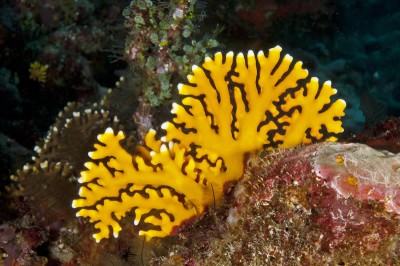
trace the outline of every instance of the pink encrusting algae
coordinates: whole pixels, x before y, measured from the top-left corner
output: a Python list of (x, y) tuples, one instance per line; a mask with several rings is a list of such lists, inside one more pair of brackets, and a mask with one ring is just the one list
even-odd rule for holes
[(314, 167), (316, 175), (325, 181), (327, 185), (338, 192), (342, 196), (347, 198), (351, 196), (359, 200), (376, 200), (385, 203), (385, 209), (390, 212), (394, 212), (400, 216), (400, 154), (395, 154), (385, 151), (376, 150), (361, 144), (337, 144), (332, 143), (320, 147), (314, 160)]

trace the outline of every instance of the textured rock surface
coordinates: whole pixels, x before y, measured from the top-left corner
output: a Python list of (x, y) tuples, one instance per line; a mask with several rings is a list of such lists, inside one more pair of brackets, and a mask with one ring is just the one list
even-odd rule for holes
[(360, 144), (346, 144), (332, 143), (320, 147), (314, 160), (314, 169), (317, 176), (325, 181), (327, 186), (333, 189), (341, 196), (345, 198), (353, 197), (359, 200), (375, 200), (384, 203), (387, 211), (392, 211), (400, 216), (400, 154), (395, 154), (385, 151), (374, 150), (368, 146)]
[(322, 143), (289, 150), (283, 150), (266, 156), (262, 159), (250, 159), (244, 178), (234, 189), (224, 207), (211, 212), (180, 235), (180, 244), (174, 247), (169, 258), (163, 260), (164, 264), (224, 265), (310, 265), (314, 264), (345, 265), (398, 265), (400, 261), (399, 232), (400, 228), (399, 221), (396, 216), (399, 187), (398, 156), (385, 152), (376, 151), (361, 144)]

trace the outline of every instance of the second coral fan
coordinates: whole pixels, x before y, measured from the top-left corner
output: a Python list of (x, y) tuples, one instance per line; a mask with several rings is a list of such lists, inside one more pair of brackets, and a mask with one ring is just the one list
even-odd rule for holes
[(335, 135), (342, 132), (340, 117), (344, 116), (345, 103), (342, 99), (331, 102), (331, 98), (336, 92), (328, 81), (320, 85), (317, 78), (308, 78), (308, 71), (302, 67), (302, 62), (294, 62), (290, 55), (281, 56), (281, 48), (278, 46), (269, 50), (267, 57), (262, 51), (256, 55), (250, 50), (246, 57), (241, 53), (235, 56), (231, 51), (224, 56), (220, 53), (215, 54), (214, 59), (207, 57), (201, 66), (192, 66), (193, 74), (188, 76), (188, 84), (182, 84), (178, 86), (181, 101), (172, 107), (173, 120), (163, 123), (164, 135), (159, 140), (154, 130), (150, 131), (145, 138), (145, 146), (137, 146), (137, 154), (131, 155), (120, 145), (125, 137), (123, 132), (114, 133), (110, 127), (105, 133), (98, 136), (100, 143), (95, 145), (96, 150), (88, 154), (93, 160), (85, 164), (88, 170), (82, 172), (79, 182), (83, 184), (79, 192), (80, 198), (74, 200), (72, 206), (79, 209), (77, 216), (88, 217), (98, 230), (93, 237), (98, 241), (109, 236), (111, 232), (116, 238), (121, 229), (120, 220), (130, 212), (134, 214), (134, 223), (140, 226), (139, 234), (144, 235), (149, 239), (153, 237), (162, 237), (172, 234), (174, 229), (189, 219), (203, 213), (206, 207), (222, 197), (225, 184), (239, 179), (244, 171), (244, 162), (246, 154), (276, 147), (291, 147), (316, 140), (336, 141)]

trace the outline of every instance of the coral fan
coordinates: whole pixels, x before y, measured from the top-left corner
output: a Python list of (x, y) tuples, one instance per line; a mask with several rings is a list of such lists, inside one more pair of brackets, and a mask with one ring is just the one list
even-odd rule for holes
[(222, 197), (224, 187), (228, 182), (237, 180), (242, 176), (246, 154), (276, 147), (291, 147), (316, 140), (336, 141), (335, 135), (343, 131), (339, 118), (344, 115), (345, 101), (337, 100), (331, 103), (331, 98), (336, 92), (328, 81), (320, 85), (317, 78), (308, 76), (308, 71), (302, 68), (302, 62), (294, 62), (290, 55), (281, 56), (281, 48), (278, 46), (269, 50), (267, 57), (262, 51), (256, 55), (250, 50), (246, 58), (241, 52), (236, 56), (230, 51), (225, 57), (220, 53), (215, 54), (214, 59), (207, 57), (201, 66), (192, 66), (193, 74), (188, 76), (188, 84), (182, 84), (178, 86), (181, 102), (173, 105), (171, 112), (174, 116), (172, 120), (164, 123), (161, 128), (165, 130), (165, 135), (158, 139), (154, 130), (150, 130), (145, 139), (145, 145), (136, 147), (137, 155), (130, 155), (123, 146), (124, 135), (122, 131), (115, 134), (111, 127), (98, 137), (100, 144), (95, 145), (96, 150), (88, 154), (93, 160), (85, 164), (87, 170), (82, 172), (79, 182), (83, 184), (79, 192), (80, 198), (74, 200), (72, 206), (78, 209), (77, 216), (88, 217), (98, 230), (93, 237), (98, 241), (109, 236), (111, 232), (116, 238), (121, 229), (120, 220), (131, 211), (135, 214), (134, 224), (140, 227), (139, 235), (145, 235), (149, 239), (153, 237), (163, 237), (173, 233), (174, 229), (189, 219), (204, 212), (205, 208)]

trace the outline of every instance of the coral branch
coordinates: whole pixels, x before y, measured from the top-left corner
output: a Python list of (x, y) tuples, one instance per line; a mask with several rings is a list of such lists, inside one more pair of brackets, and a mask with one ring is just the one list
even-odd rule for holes
[(344, 114), (345, 103), (342, 99), (331, 103), (331, 97), (336, 93), (329, 80), (320, 86), (317, 78), (308, 78), (308, 71), (302, 68), (302, 62), (294, 62), (290, 55), (281, 56), (282, 49), (278, 46), (269, 50), (267, 57), (262, 51), (256, 55), (250, 50), (246, 57), (240, 52), (236, 57), (232, 51), (224, 56), (217, 52), (213, 58), (207, 57), (202, 65), (192, 67), (192, 74), (188, 76), (188, 84), (182, 84), (178, 86), (181, 102), (172, 104), (173, 120), (163, 123), (161, 127), (166, 133), (158, 140), (153, 129), (145, 137), (144, 146), (138, 146), (136, 155), (129, 154), (120, 144), (126, 136), (121, 132), (115, 135), (111, 127), (98, 137), (100, 144), (95, 145), (96, 150), (88, 154), (93, 161), (85, 164), (88, 170), (82, 172), (79, 182), (84, 184), (79, 193), (80, 197), (73, 202), (73, 207), (79, 209), (77, 216), (89, 217), (99, 231), (93, 235), (98, 241), (109, 236), (111, 227), (115, 238), (121, 229), (119, 222), (130, 210), (135, 214), (134, 225), (151, 225), (138, 233), (148, 238), (163, 237), (172, 233), (174, 227), (181, 225), (185, 221), (201, 213), (216, 200), (220, 200), (223, 194), (224, 185), (228, 182), (237, 180), (242, 176), (246, 154), (258, 152), (264, 148), (283, 147), (291, 147), (321, 139), (336, 141), (335, 135), (343, 131), (340, 119)]

